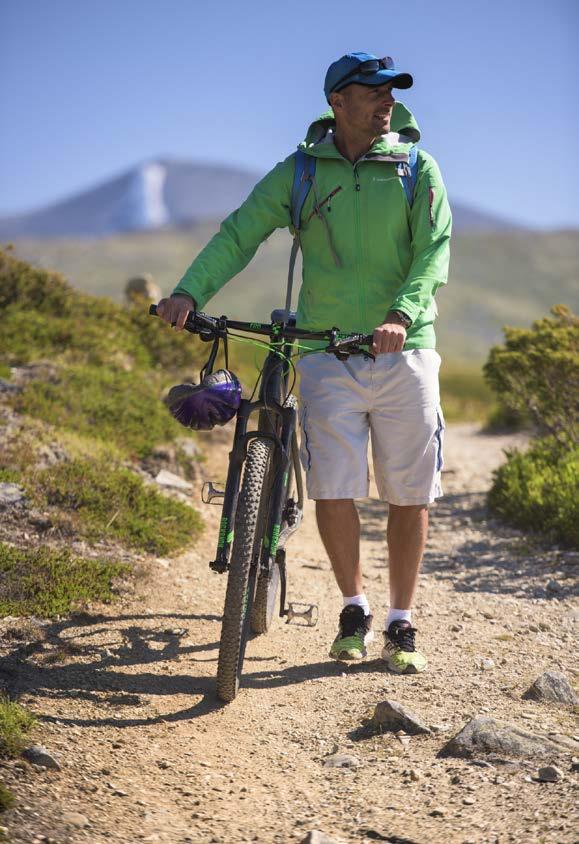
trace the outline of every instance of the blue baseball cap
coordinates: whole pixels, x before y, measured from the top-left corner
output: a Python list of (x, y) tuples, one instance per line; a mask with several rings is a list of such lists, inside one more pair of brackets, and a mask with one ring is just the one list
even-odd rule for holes
[(345, 55), (330, 65), (325, 77), (324, 90), (327, 100), (332, 92), (338, 91), (350, 84), (355, 83), (372, 86), (382, 85), (392, 80), (395, 88), (408, 89), (413, 85), (413, 79), (410, 74), (397, 72), (392, 57), (379, 58), (371, 54), (360, 52), (354, 52)]

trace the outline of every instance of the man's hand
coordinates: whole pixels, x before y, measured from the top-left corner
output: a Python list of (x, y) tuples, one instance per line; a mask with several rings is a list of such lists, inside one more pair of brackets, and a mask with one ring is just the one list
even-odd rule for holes
[(374, 330), (373, 335), (373, 344), (370, 351), (375, 355), (390, 352), (398, 352), (402, 351), (406, 337), (406, 329), (397, 315), (389, 312), (386, 316), (385, 322)]
[(178, 294), (170, 297), (161, 299), (157, 306), (157, 314), (162, 320), (171, 324), (175, 323), (175, 330), (182, 330), (186, 320), (190, 311), (195, 311), (196, 304), (193, 298), (183, 294)]

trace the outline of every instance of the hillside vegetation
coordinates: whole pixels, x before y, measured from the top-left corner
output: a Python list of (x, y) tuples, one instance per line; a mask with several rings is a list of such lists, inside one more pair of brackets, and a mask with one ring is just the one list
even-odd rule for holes
[(577, 519), (577, 504), (579, 496), (579, 319), (566, 306), (554, 306), (550, 316), (534, 322), (530, 329), (505, 328), (505, 345), (493, 347), (485, 368), (486, 377), (497, 393), (507, 414), (520, 414), (534, 425), (536, 436), (534, 444), (526, 453), (510, 451), (506, 462), (495, 472), (493, 485), (489, 494), (489, 505), (493, 511), (510, 523), (545, 535), (564, 544), (579, 547), (579, 523)]
[(189, 335), (177, 334), (148, 315), (147, 302), (125, 308), (107, 299), (76, 292), (60, 275), (31, 267), (8, 252), (0, 252), (0, 310), (2, 325), (0, 336), (0, 481), (2, 485), (4, 514), (0, 530), (0, 613), (54, 615), (69, 611), (76, 603), (111, 599), (113, 581), (130, 576), (131, 553), (169, 554), (188, 545), (202, 529), (199, 515), (186, 499), (165, 493), (153, 480), (163, 467), (188, 479), (196, 476), (198, 455), (194, 439), (171, 416), (160, 399), (171, 384), (197, 371), (206, 353)]
[[(500, 342), (503, 325), (525, 325), (544, 314), (554, 301), (568, 302), (574, 308), (577, 303), (576, 279), (579, 275), (579, 231), (557, 232), (510, 232), (502, 234), (457, 234), (453, 237), (449, 284), (438, 292), (439, 316), (437, 330), (440, 352), (455, 367), (459, 365), (482, 365), (492, 344)], [(16, 245), (18, 254), (47, 268), (56, 268), (72, 280), (79, 290), (121, 301), (125, 282), (132, 275), (150, 271), (165, 292), (170, 292), (189, 264), (215, 231), (217, 225), (203, 224), (186, 230), (129, 234), (97, 240), (21, 240)], [(273, 308), (284, 304), (290, 238), (286, 230), (274, 233), (262, 246), (248, 268), (225, 287), (206, 307), (209, 312), (249, 320), (266, 319)], [(299, 276), (299, 267), (296, 273), (296, 302)]]

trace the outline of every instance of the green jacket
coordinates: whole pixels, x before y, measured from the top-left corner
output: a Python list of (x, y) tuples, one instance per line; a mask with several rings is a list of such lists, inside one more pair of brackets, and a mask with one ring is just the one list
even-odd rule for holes
[[(437, 312), (434, 295), (438, 287), (447, 281), (451, 227), (451, 214), (439, 168), (432, 157), (420, 149), (418, 175), (413, 205), (410, 209), (396, 165), (407, 158), (409, 149), (421, 136), (412, 114), (400, 103), (395, 104), (390, 135), (382, 136), (366, 154), (353, 165), (339, 153), (332, 140), (333, 114), (330, 110), (313, 123), (300, 147), (317, 158), (314, 188), (309, 191), (302, 213), (303, 281), (300, 292), (297, 313), (297, 326), (307, 329), (322, 329), (337, 326), (341, 331), (370, 333), (382, 323), (389, 309), (401, 309), (414, 321), (408, 331), (404, 349), (435, 347), (434, 320)], [(291, 227), (289, 210), (295, 158), (291, 155), (273, 168), (255, 187), (245, 202), (222, 223), (219, 231), (195, 259), (173, 292), (191, 294), (200, 310), (219, 289), (249, 263), (261, 242), (277, 228)]]

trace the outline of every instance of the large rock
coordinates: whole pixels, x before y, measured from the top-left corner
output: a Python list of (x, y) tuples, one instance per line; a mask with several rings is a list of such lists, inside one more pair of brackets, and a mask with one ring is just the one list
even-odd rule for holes
[(413, 735), (422, 734), (431, 734), (430, 728), (423, 723), (417, 715), (397, 702), (390, 700), (386, 700), (377, 703), (373, 717), (373, 724), (387, 730), (392, 731), (404, 730), (405, 733)]
[(545, 737), (539, 736), (489, 717), (478, 717), (473, 719), (454, 737), (442, 748), (438, 755), (465, 758), (473, 758), (488, 754), (501, 757), (520, 758), (548, 758), (561, 755), (565, 748), (561, 745)]
[(546, 671), (539, 676), (525, 693), (522, 699), (527, 699), (573, 705), (578, 703), (579, 699), (573, 688), (568, 681), (564, 674), (554, 671)]

